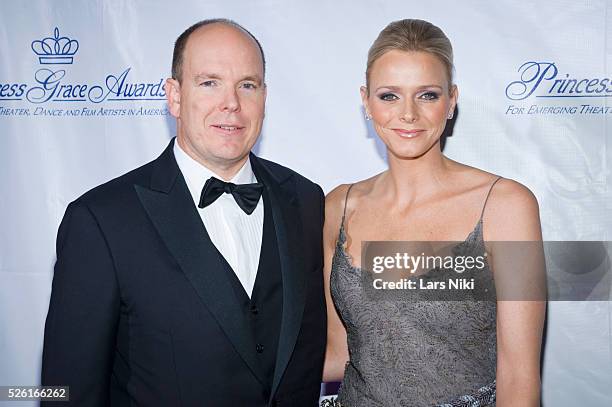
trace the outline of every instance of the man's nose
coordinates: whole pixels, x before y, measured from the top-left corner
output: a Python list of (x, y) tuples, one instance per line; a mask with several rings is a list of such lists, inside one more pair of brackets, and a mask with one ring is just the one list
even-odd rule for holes
[(240, 103), (238, 95), (235, 88), (228, 88), (224, 93), (222, 102), (220, 106), (220, 110), (225, 111), (236, 112), (240, 110)]

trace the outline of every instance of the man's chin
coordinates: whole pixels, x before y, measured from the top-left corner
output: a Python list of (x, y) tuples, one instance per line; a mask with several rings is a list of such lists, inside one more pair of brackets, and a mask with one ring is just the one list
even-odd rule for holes
[(228, 153), (230, 152), (222, 153), (218, 154), (214, 156), (213, 161), (216, 165), (226, 167), (244, 163), (248, 158), (250, 150), (236, 152)]
[(240, 161), (245, 159), (249, 154), (251, 150), (255, 143), (245, 143), (225, 143), (217, 148), (212, 152), (213, 154), (218, 160), (228, 162), (228, 163)]

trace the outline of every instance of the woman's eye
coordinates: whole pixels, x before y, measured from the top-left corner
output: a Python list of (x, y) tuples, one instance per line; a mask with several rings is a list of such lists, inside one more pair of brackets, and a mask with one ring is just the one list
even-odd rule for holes
[(398, 99), (398, 97), (392, 93), (384, 93), (380, 95), (379, 98), (384, 101), (393, 101)]
[(420, 97), (421, 99), (430, 100), (435, 100), (439, 98), (439, 96), (437, 93), (433, 92), (424, 92)]

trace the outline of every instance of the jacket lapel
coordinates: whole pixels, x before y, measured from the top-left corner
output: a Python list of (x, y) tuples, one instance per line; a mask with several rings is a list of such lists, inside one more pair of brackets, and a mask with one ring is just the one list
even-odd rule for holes
[(271, 395), (275, 394), (294, 349), (301, 324), (305, 301), (306, 284), (305, 275), (298, 260), (301, 254), (299, 244), (303, 239), (300, 211), (295, 184), (295, 180), (289, 172), (282, 176), (272, 173), (264, 161), (251, 154), (250, 158), (253, 170), (259, 182), (263, 183), (267, 189), (272, 211), (277, 239), (281, 268), (283, 292), (283, 309), (275, 369)]
[(220, 255), (211, 240), (202, 222), (184, 179), (175, 160), (173, 150), (173, 140), (155, 163), (155, 168), (151, 176), (150, 188), (135, 184), (136, 192), (142, 204), (162, 239), (201, 299), (202, 303), (209, 309), (235, 348), (260, 382), (265, 383), (265, 376), (261, 370), (254, 347), (254, 340), (244, 315), (236, 299), (235, 294), (222, 263)]

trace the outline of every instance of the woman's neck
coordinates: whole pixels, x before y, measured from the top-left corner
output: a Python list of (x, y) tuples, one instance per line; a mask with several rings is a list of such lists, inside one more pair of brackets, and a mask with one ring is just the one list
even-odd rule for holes
[(451, 161), (444, 157), (438, 146), (434, 146), (426, 154), (414, 159), (405, 159), (397, 157), (390, 153), (388, 155), (389, 170), (382, 175), (377, 183), (380, 188), (380, 193), (401, 207), (410, 206), (414, 203), (420, 200), (425, 199), (440, 190), (448, 181), (448, 177), (449, 165)]

